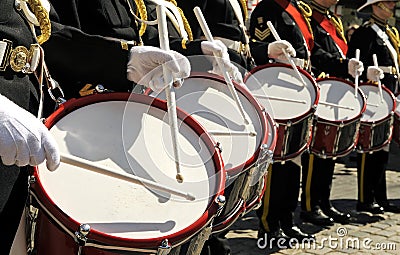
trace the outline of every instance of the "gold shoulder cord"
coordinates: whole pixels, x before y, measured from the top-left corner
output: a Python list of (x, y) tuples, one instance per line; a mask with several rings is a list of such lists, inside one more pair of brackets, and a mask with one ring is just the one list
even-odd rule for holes
[[(147, 12), (145, 4), (143, 0), (134, 0), (137, 7), (137, 8), (139, 15), (140, 19), (147, 21)], [(145, 32), (147, 25), (146, 23), (142, 22), (139, 31), (139, 35), (141, 38)], [(130, 4), (129, 0), (127, 0), (129, 6), (131, 10), (129, 11), (133, 12), (132, 8)]]
[(301, 11), (303, 16), (304, 16), (308, 28), (311, 33), (313, 39), (313, 37), (312, 28), (310, 22), (310, 18), (312, 15), (312, 8), (307, 4), (302, 1), (298, 1), (298, 6)]
[(190, 25), (183, 12), (181, 8), (178, 6), (176, 1), (174, 0), (167, 0), (172, 3), (176, 6), (178, 10), (181, 15), (184, 24), (184, 28), (188, 35), (189, 42), (193, 40), (193, 34)]
[(400, 48), (399, 50), (400, 45), (400, 41), (399, 34), (398, 30), (394, 27), (389, 27), (391, 26), (386, 25), (386, 31), (389, 37), (391, 42), (392, 42), (395, 47), (396, 52), (398, 56), (398, 61), (400, 65)]
[(248, 16), (247, 4), (246, 0), (241, 0), (239, 1), (242, 6), (244, 13), (244, 19), (247, 20)]
[(330, 20), (334, 25), (337, 31), (345, 42), (347, 43), (347, 41), (345, 37), (344, 30), (342, 22), (340, 18), (338, 18), (332, 14), (328, 15), (330, 16)]
[(38, 21), (41, 32), (41, 35), (37, 36), (37, 40), (39, 44), (43, 44), (45, 42), (50, 38), (51, 32), (51, 25), (49, 17), (49, 13), (44, 8), (39, 0), (28, 0), (28, 3)]

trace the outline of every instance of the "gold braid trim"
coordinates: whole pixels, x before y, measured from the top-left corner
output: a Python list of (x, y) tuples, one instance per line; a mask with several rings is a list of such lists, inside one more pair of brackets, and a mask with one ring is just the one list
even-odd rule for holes
[(39, 0), (28, 0), (29, 7), (32, 9), (33, 13), (38, 21), (41, 32), (41, 35), (37, 36), (37, 40), (39, 44), (43, 44), (45, 42), (50, 38), (51, 32), (51, 25), (49, 17), (49, 14), (45, 8), (44, 8)]
[(400, 65), (400, 48), (399, 50), (400, 45), (400, 41), (399, 34), (398, 30), (394, 27), (389, 27), (391, 26), (386, 25), (386, 32), (388, 35), (395, 48), (398, 57), (398, 61)]
[(307, 4), (302, 1), (298, 1), (298, 6), (301, 11), (303, 16), (304, 16), (307, 26), (310, 32), (311, 32), (312, 38), (314, 38), (313, 31), (312, 33), (312, 28), (310, 22), (310, 21), (312, 14), (312, 8)]
[(345, 37), (344, 30), (344, 28), (342, 22), (340, 18), (338, 18), (332, 14), (329, 14), (330, 20), (334, 25), (337, 31), (345, 42), (347, 43), (347, 41)]
[[(147, 12), (145, 4), (143, 0), (134, 0), (137, 7), (137, 8), (139, 15), (140, 19), (147, 21)], [(139, 35), (141, 38), (145, 32), (147, 25), (146, 23), (142, 22), (139, 31)], [(129, 2), (129, 0), (128, 0), (128, 4)]]
[(184, 24), (184, 28), (188, 35), (189, 42), (193, 40), (193, 34), (189, 23), (183, 12), (183, 10), (179, 7), (178, 6), (176, 1), (174, 0), (166, 0), (174, 4), (177, 8), (180, 14)]
[(244, 13), (244, 17), (246, 21), (248, 17), (247, 1), (245, 0), (239, 0), (239, 1), (242, 6)]

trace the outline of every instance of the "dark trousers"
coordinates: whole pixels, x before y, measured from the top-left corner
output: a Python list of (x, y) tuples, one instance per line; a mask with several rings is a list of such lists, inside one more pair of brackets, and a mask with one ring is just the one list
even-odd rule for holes
[(357, 166), (358, 188), (358, 201), (362, 203), (383, 202), (387, 202), (386, 183), (386, 175), (385, 173), (389, 157), (389, 152), (381, 150), (370, 154), (366, 153), (364, 154), (358, 153), (357, 158)]
[(270, 232), (277, 231), (281, 225), (282, 228), (289, 227), (293, 224), (292, 219), (292, 215), (297, 207), (300, 185), (300, 167), (291, 161), (287, 161), (285, 164), (277, 163), (272, 164), (268, 170), (266, 188), (263, 198), (262, 205), (257, 211), (257, 215), (260, 221), (260, 224), (266, 232)]
[(28, 192), (28, 178), (27, 180), (28, 173), (26, 168), (19, 168), (15, 166), (8, 167), (0, 164), (0, 214), (0, 254), (9, 254), (22, 214), (25, 204)]
[(302, 210), (306, 211), (310, 211), (314, 210), (318, 208), (322, 208), (322, 209), (331, 207), (330, 198), (335, 162), (334, 160), (329, 158), (325, 159), (318, 157), (312, 154), (304, 153), (302, 156), (302, 185), (301, 204)]

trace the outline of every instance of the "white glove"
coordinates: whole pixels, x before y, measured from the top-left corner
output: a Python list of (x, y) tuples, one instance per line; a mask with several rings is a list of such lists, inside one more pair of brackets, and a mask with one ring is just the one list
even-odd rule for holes
[(357, 75), (361, 75), (364, 70), (364, 67), (362, 62), (354, 58), (351, 58), (348, 63), (348, 72), (354, 79)]
[[(181, 54), (172, 50), (166, 51), (156, 47), (148, 46), (136, 46), (131, 49), (129, 61), (127, 67), (127, 79), (136, 83), (140, 83), (156, 92), (160, 92), (172, 82), (180, 79), (187, 78), (190, 74), (191, 68), (189, 60)], [(171, 73), (172, 80), (164, 80), (163, 69), (161, 66), (165, 66)]]
[[(243, 85), (243, 79), (241, 74), (239, 70), (235, 65), (231, 63), (227, 48), (223, 42), (219, 40), (215, 40), (213, 41), (203, 41), (201, 44), (201, 48), (204, 55), (208, 55), (218, 57), (220, 61), (224, 66), (225, 71), (227, 71), (230, 77), (236, 82)], [(222, 70), (218, 65), (217, 61), (213, 61), (213, 68), (210, 72), (218, 75), (223, 76)]]
[(284, 52), (287, 52), (291, 57), (295, 57), (296, 56), (296, 52), (292, 45), (287, 41), (285, 40), (281, 40), (270, 43), (268, 46), (268, 57), (271, 58), (282, 60), (286, 60), (286, 57)]
[(0, 155), (4, 165), (14, 165), (21, 166), (30, 165), (35, 166), (40, 164), (46, 160), (46, 165), (49, 170), (53, 171), (60, 165), (60, 157), (57, 144), (48, 130), (39, 119), (34, 116), (5, 97), (0, 94)]
[(384, 74), (382, 69), (378, 67), (374, 66), (369, 66), (367, 69), (367, 79), (376, 82), (380, 81), (379, 80), (384, 78)]

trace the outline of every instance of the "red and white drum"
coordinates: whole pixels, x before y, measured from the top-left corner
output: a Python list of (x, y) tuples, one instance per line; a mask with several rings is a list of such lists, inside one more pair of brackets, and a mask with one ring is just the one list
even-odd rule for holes
[[(31, 222), (31, 227), (35, 254), (48, 255), (58, 254), (63, 255), (80, 254), (92, 255), (96, 254), (155, 253), (172, 249), (180, 249), (183, 243), (198, 246), (198, 251), (211, 232), (211, 223), (220, 208), (216, 201), (223, 192), (225, 181), (222, 158), (214, 142), (197, 122), (182, 111), (178, 110), (178, 117), (181, 121), (177, 140), (179, 145), (181, 171), (184, 178), (183, 184), (175, 180), (176, 171), (169, 126), (166, 102), (144, 95), (131, 95), (127, 93), (111, 93), (94, 95), (68, 101), (45, 121), (56, 139), (62, 153), (80, 157), (106, 167), (114, 169), (116, 173), (129, 173), (196, 196), (194, 201), (189, 201), (169, 193), (157, 191), (151, 188), (117, 179), (63, 163), (56, 171), (50, 172), (42, 165), (35, 169), (30, 190), (32, 205), (38, 209), (38, 213)], [(91, 228), (87, 234), (88, 224)]]
[(400, 94), (398, 94), (396, 98), (396, 106), (394, 118), (393, 135), (393, 140), (399, 144), (400, 144)]
[[(265, 172), (271, 159), (276, 140), (276, 130), (273, 124), (268, 125), (268, 118), (266, 113), (247, 89), (235, 83), (234, 85), (245, 114), (250, 123), (246, 124), (232, 96), (228, 86), (221, 77), (204, 73), (193, 74), (183, 82), (183, 86), (175, 91), (177, 106), (188, 113), (205, 127), (219, 145), (227, 174), (227, 180), (225, 194), (227, 200), (223, 212), (214, 220), (213, 231), (218, 232), (226, 229), (235, 222), (238, 217), (261, 201), (265, 184), (264, 180)], [(150, 95), (165, 99), (165, 92), (158, 94), (154, 93)]]
[(363, 91), (367, 99), (367, 103), (366, 110), (361, 119), (361, 124), (359, 132), (359, 139), (357, 145), (357, 150), (360, 152), (371, 152), (379, 150), (389, 144), (392, 138), (393, 124), (393, 117), (396, 106), (395, 98), (393, 94), (389, 89), (382, 85), (382, 96), (381, 96), (377, 85), (364, 83), (365, 84), (360, 84), (359, 88)]
[(320, 89), (320, 97), (313, 126), (313, 135), (312, 142), (310, 146), (310, 151), (315, 154), (323, 158), (332, 158), (345, 156), (355, 149), (358, 138), (359, 127), (362, 115), (366, 108), (366, 100), (364, 94), (359, 90), (355, 94), (355, 85), (346, 80), (332, 77), (330, 78), (317, 79)]
[(278, 125), (278, 138), (276, 147), (274, 153), (274, 161), (283, 161), (295, 158), (308, 148), (311, 141), (311, 135), (312, 121), (319, 97), (319, 89), (313, 78), (305, 71), (298, 69), (305, 83), (304, 85), (290, 65), (282, 64), (267, 64), (255, 68), (245, 78), (245, 84), (252, 93), (264, 107), (268, 109), (272, 106), (273, 117)]

